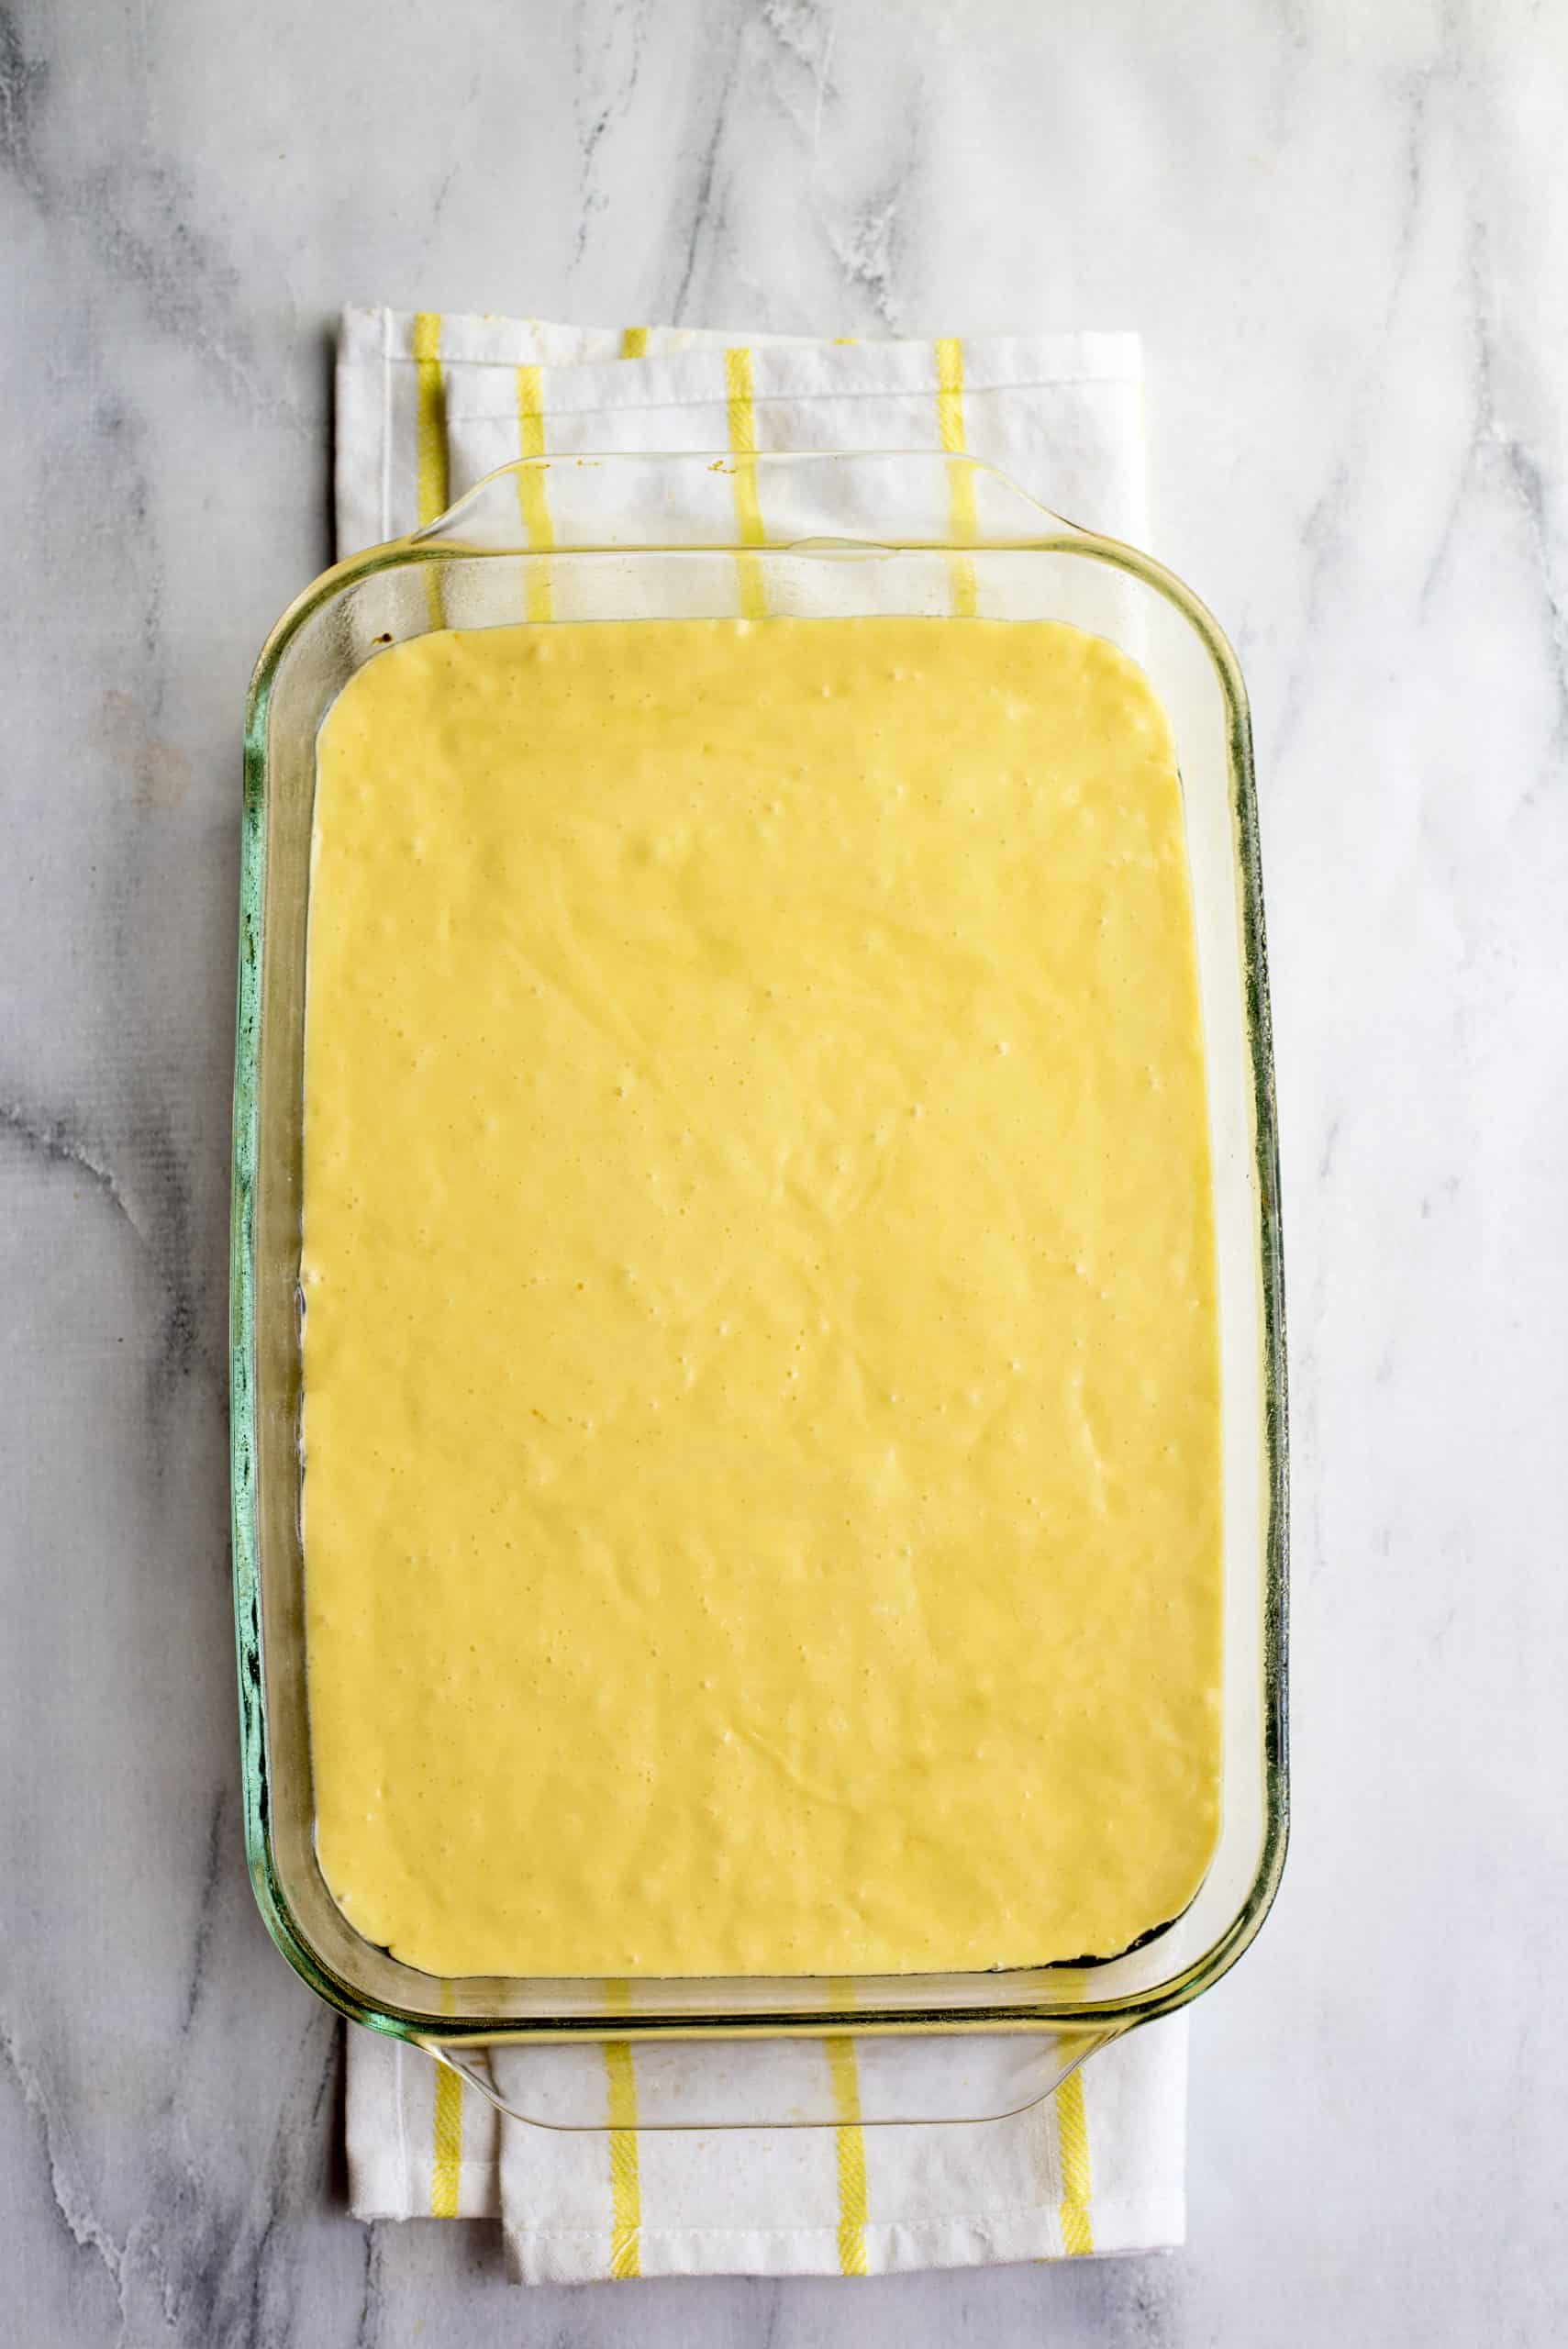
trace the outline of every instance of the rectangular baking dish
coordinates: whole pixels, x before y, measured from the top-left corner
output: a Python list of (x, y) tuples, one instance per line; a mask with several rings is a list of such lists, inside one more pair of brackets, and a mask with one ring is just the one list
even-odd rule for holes
[[(1204, 607), (1157, 562), (1053, 517), (995, 472), (966, 459), (920, 453), (754, 458), (682, 455), (529, 460), (490, 476), (436, 524), (327, 572), (284, 615), (257, 664), (246, 722), (231, 1255), (233, 1558), (248, 1857), (260, 1907), (279, 1948), (322, 1998), (356, 2021), (421, 2043), (473, 2072), (477, 2050), (575, 2040), (1019, 2032), (1053, 2052), (1040, 2090), (1097, 2042), (1182, 2005), (1220, 1977), (1257, 1932), (1278, 1882), (1286, 1841), (1285, 1386), (1275, 1122), (1256, 818), (1247, 706), (1234, 655)], [(894, 612), (1064, 619), (1111, 639), (1142, 663), (1173, 723), (1183, 785), (1196, 930), (1216, 1193), (1223, 1408), (1224, 1670), (1221, 1836), (1206, 1881), (1185, 1913), (1140, 1945), (1111, 1960), (956, 1976), (638, 1980), (434, 1979), (357, 1935), (332, 1900), (316, 1862), (305, 1664), (299, 1453), (301, 1160), (306, 953), (317, 729), (348, 677), (385, 645), (440, 626), (736, 614)], [(989, 2086), (977, 2093), (987, 2110), (1018, 2094)]]

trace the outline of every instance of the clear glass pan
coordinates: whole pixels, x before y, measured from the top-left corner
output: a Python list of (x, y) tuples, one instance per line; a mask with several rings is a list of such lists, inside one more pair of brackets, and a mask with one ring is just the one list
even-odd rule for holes
[[(259, 1906), (280, 1948), (317, 1994), (353, 2021), (428, 2045), (510, 2109), (551, 2125), (603, 2125), (602, 2111), (576, 2079), (573, 2040), (718, 2040), (707, 2077), (679, 2065), (641, 2096), (641, 2126), (838, 2118), (824, 2082), (773, 2110), (752, 2109), (743, 2041), (908, 2032), (941, 2042), (862, 2099), (867, 2121), (1003, 2111), (1041, 2096), (1095, 2044), (1186, 2002), (1220, 1977), (1256, 1934), (1276, 1888), (1285, 1848), (1285, 1382), (1275, 1118), (1255, 805), (1247, 703), (1234, 655), (1208, 613), (1178, 580), (1143, 554), (1067, 524), (973, 460), (921, 454), (736, 458), (691, 454), (533, 460), (502, 469), (417, 537), (368, 551), (322, 575), (281, 618), (258, 662), (247, 711), (234, 1136), (231, 1282), (233, 1555), (248, 1854)], [(1180, 762), (1195, 916), (1216, 1189), (1223, 1396), (1225, 1637), (1222, 1835), (1207, 1879), (1184, 1916), (1138, 1947), (1108, 1961), (957, 1976), (639, 1980), (434, 1979), (358, 1936), (333, 1901), (317, 1865), (306, 1692), (300, 1511), (298, 1290), (306, 947), (317, 729), (344, 682), (383, 646), (440, 626), (737, 612), (771, 614), (963, 613), (1067, 620), (1113, 640), (1142, 663), (1172, 720)]]

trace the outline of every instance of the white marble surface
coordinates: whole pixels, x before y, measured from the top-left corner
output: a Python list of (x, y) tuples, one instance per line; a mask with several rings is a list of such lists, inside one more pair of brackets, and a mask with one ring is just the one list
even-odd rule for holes
[[(74, 2344), (631, 2343), (1197, 2344), (1552, 2342), (1568, 2331), (1568, 2064), (1558, 2018), (1568, 1898), (1562, 1791), (1568, 1142), (1568, 13), (1518, 0), (1058, 0), (1058, 4), (459, 0), (437, 9), (390, 0), (37, 0), (0, 14), (6, 679), (0, 840), (0, 1467), (6, 1633), (0, 1650), (0, 2225), (6, 2339)], [(1255, 698), (1280, 1069), (1295, 1406), (1296, 1848), (1259, 1947), (1195, 2012), (1190, 2247), (1167, 2260), (844, 2284), (616, 2287), (519, 2297), (480, 2229), (357, 2226), (341, 2205), (334, 2027), (267, 1943), (242, 1871), (228, 1610), (223, 1339), (239, 706), (250, 661), (273, 615), (326, 556), (330, 317), (343, 299), (815, 330), (1136, 324), (1148, 337), (1156, 548), (1209, 596), (1238, 638)]]

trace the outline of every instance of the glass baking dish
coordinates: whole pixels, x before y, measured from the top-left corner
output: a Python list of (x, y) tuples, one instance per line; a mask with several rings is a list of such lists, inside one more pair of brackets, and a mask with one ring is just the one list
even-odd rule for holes
[[(817, 2072), (768, 2111), (757, 2109), (740, 2042), (915, 2033), (927, 2044), (894, 2064), (862, 2065), (862, 2120), (979, 2116), (1031, 2102), (1103, 2041), (1188, 2001), (1223, 1975), (1258, 1932), (1278, 1883), (1285, 1842), (1285, 1381), (1275, 1119), (1255, 803), (1247, 707), (1235, 656), (1207, 612), (1178, 580), (1145, 555), (1064, 522), (974, 460), (925, 453), (739, 457), (695, 454), (530, 460), (501, 469), (417, 536), (361, 554), (319, 577), (279, 621), (256, 666), (246, 720), (231, 1253), (233, 1553), (247, 1846), (257, 1901), (278, 1946), (318, 1995), (354, 2021), (424, 2044), (509, 2110), (558, 2126), (606, 2125), (573, 2042), (726, 2042), (706, 2087), (685, 2060), (643, 2080), (641, 2126), (841, 2119)], [(434, 628), (740, 612), (762, 615), (887, 612), (1063, 619), (1109, 638), (1142, 663), (1173, 723), (1182, 779), (1197, 942), (1216, 1198), (1223, 1405), (1224, 1663), (1221, 1835), (1205, 1883), (1183, 1916), (1115, 1959), (968, 1975), (651, 1980), (435, 1979), (361, 1938), (333, 1901), (316, 1861), (304, 1647), (299, 1270), (306, 954), (317, 729), (342, 685), (383, 647)]]

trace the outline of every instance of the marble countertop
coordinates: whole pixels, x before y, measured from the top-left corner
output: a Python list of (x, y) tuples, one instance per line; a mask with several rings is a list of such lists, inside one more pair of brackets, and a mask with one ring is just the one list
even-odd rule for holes
[[(0, 11), (0, 188), (8, 529), (0, 907), (0, 1468), (6, 1636), (0, 1652), (0, 2238), (17, 2341), (52, 2344), (664, 2343), (1095, 2344), (1551, 2342), (1568, 2332), (1568, 2040), (1550, 2020), (1568, 1919), (1562, 1430), (1568, 1421), (1568, 16), (1518, 0), (1194, 0), (1189, 4), (583, 0), (574, 8), (182, 0), (64, 9), (33, 0)], [(880, 2282), (629, 2286), (519, 2296), (482, 2228), (359, 2226), (343, 2208), (336, 2028), (267, 1943), (240, 1854), (226, 1522), (225, 1296), (239, 702), (268, 623), (327, 558), (330, 324), (343, 301), (840, 332), (1136, 325), (1147, 338), (1154, 548), (1211, 599), (1237, 639), (1255, 702), (1281, 1093), (1294, 1401), (1296, 1844), (1277, 1909), (1255, 1951), (1194, 2013), (1190, 2245), (1177, 2256)]]

